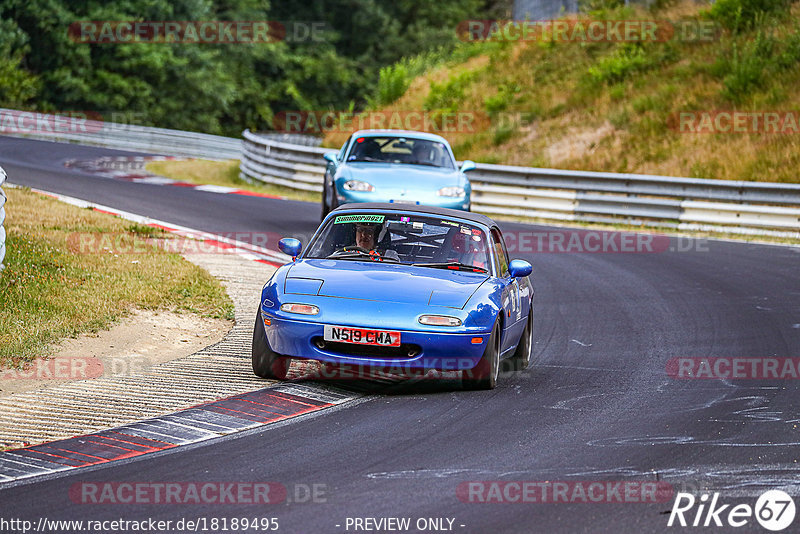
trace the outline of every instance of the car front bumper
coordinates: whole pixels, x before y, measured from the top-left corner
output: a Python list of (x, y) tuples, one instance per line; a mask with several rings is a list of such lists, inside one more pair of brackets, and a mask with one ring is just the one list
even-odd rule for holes
[(365, 324), (358, 325), (338, 323), (339, 325), (360, 328), (399, 331), (401, 336), (401, 348), (390, 348), (344, 343), (332, 343), (323, 341), (325, 323), (277, 317), (262, 310), (262, 317), (267, 317), (270, 324), (265, 326), (267, 339), (272, 350), (286, 356), (332, 363), (410, 369), (433, 369), (445, 371), (472, 369), (477, 365), (484, 352), (491, 332), (476, 333), (460, 331), (448, 332), (417, 331), (370, 326)]
[(394, 195), (390, 192), (384, 195), (371, 192), (345, 191), (337, 195), (339, 205), (352, 203), (383, 202), (395, 204), (402, 206), (403, 204), (432, 206), (467, 211), (470, 209), (470, 196), (468, 195), (461, 197), (447, 197), (427, 194), (423, 195), (406, 197), (398, 195)]

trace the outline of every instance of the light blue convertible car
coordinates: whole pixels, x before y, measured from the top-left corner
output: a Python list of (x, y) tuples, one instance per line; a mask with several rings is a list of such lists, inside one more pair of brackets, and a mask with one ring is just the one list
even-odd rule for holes
[(252, 348), (252, 366), (259, 377), (285, 379), (292, 358), (372, 368), (460, 371), (466, 387), (485, 390), (496, 386), (501, 359), (510, 361), (512, 369), (526, 369), (531, 361), (533, 322), (533, 289), (529, 276), (533, 267), (524, 260), (509, 260), (501, 231), (493, 221), (483, 215), (441, 208), (368, 203), (343, 206), (328, 214), (304, 251), (298, 239), (283, 238), (278, 245), (294, 261), (279, 268), (263, 288), (256, 316)]
[(441, 136), (422, 132), (399, 130), (362, 130), (353, 133), (338, 152), (325, 153), (324, 157), (327, 161), (322, 198), (322, 218), (338, 206), (349, 203), (380, 202), (400, 204), (427, 205), (470, 211), (471, 186), (465, 173), (476, 168), (474, 162), (467, 160), (459, 168), (447, 141)]

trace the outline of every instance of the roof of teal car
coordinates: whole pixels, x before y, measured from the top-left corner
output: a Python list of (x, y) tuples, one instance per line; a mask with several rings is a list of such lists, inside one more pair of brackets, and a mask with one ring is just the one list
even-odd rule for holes
[(484, 215), (476, 213), (433, 206), (423, 205), (384, 203), (352, 203), (338, 207), (330, 213), (342, 213), (352, 211), (374, 210), (398, 212), (409, 212), (455, 218), (469, 221), (491, 227), (498, 225), (493, 220)]
[(411, 137), (411, 138), (427, 140), (443, 142), (449, 145), (446, 139), (441, 136), (434, 134), (420, 131), (389, 129), (368, 129), (366, 130), (360, 130), (353, 133), (353, 137), (381, 137), (389, 135), (395, 137)]

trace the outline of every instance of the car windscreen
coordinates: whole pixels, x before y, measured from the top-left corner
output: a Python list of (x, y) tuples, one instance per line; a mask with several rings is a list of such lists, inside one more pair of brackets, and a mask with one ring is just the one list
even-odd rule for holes
[(310, 244), (304, 258), (324, 258), (363, 261), (379, 261), (412, 264), (435, 268), (445, 268), (481, 272), (488, 272), (490, 264), (487, 236), (481, 228), (463, 221), (447, 219), (435, 216), (367, 213), (359, 214), (349, 213), (330, 217)]
[(438, 141), (400, 137), (386, 136), (388, 137), (359, 137), (353, 143), (347, 158), (347, 162), (381, 162), (419, 165), (455, 169), (452, 158), (445, 144)]

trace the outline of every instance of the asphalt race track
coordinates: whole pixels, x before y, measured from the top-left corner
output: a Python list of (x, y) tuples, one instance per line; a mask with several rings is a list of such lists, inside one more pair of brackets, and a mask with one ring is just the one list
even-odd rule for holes
[[(29, 519), (111, 520), (116, 519), (279, 518), (279, 533), (390, 532), (356, 527), (355, 518), (411, 518), (410, 532), (437, 531), (433, 522), (416, 529), (418, 519), (447, 518), (438, 529), (469, 533), (534, 532), (660, 532), (666, 530), (674, 493), (658, 502), (583, 503), (573, 496), (569, 502), (470, 502), (462, 490), (469, 481), (511, 482), (658, 482), (676, 492), (719, 493), (719, 504), (754, 504), (761, 492), (777, 488), (800, 496), (800, 381), (788, 379), (675, 379), (667, 373), (669, 359), (693, 357), (750, 358), (800, 358), (800, 248), (672, 238), (666, 251), (642, 253), (554, 253), (532, 249), (510, 254), (532, 262), (535, 293), (535, 364), (526, 372), (503, 377), (493, 392), (470, 392), (428, 381), (377, 392), (358, 404), (193, 446), (0, 489), (1, 515)], [(124, 152), (1, 137), (0, 160), (11, 182), (64, 194), (209, 232), (270, 232), (309, 236), (320, 218), (317, 204), (213, 193), (102, 178), (63, 168), (62, 161)], [(287, 501), (277, 504), (77, 504), (68, 491), (80, 482), (210, 482), (278, 482), (288, 489)], [(505, 223), (502, 230), (515, 236), (561, 229)], [(764, 530), (753, 517), (739, 532)], [(316, 499), (307, 496), (314, 484), (320, 489)], [(491, 494), (477, 489), (473, 501)], [(693, 521), (697, 506), (685, 515)]]

